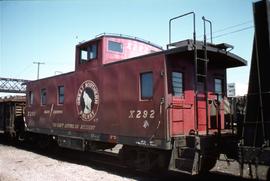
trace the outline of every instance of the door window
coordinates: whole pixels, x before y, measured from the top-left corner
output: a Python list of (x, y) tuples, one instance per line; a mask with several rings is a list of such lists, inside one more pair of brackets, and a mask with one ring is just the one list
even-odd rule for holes
[(172, 72), (172, 92), (173, 96), (183, 96), (183, 73), (179, 72)]

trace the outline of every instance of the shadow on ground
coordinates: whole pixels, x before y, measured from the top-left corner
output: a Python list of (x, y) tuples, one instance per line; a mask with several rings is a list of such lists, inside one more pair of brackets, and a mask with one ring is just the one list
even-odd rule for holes
[(252, 179), (247, 179), (223, 173), (216, 172), (212, 172), (202, 175), (195, 176), (191, 176), (184, 174), (174, 172), (154, 173), (156, 172), (147, 173), (141, 172), (124, 167), (120, 165), (115, 164), (113, 159), (110, 160), (111, 164), (107, 164), (103, 162), (95, 161), (100, 157), (104, 161), (104, 155), (94, 153), (77, 151), (61, 148), (60, 148), (55, 144), (51, 144), (49, 148), (45, 149), (42, 149), (35, 145), (28, 143), (19, 143), (11, 142), (2, 137), (4, 136), (0, 134), (0, 144), (7, 146), (11, 146), (38, 154), (51, 158), (61, 161), (88, 166), (96, 170), (104, 171), (113, 174), (141, 181), (147, 181), (178, 180), (188, 181), (195, 180), (214, 180), (243, 181), (249, 181)]

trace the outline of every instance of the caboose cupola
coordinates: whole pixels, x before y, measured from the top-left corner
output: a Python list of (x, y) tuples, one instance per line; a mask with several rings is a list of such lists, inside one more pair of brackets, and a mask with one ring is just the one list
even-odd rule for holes
[(99, 65), (117, 62), (126, 59), (128, 59), (148, 54), (161, 51), (163, 48), (150, 42), (139, 38), (125, 35), (107, 34), (99, 34), (96, 38), (86, 42), (81, 43), (76, 46), (76, 70), (84, 70), (86, 67), (91, 68), (95, 67)]

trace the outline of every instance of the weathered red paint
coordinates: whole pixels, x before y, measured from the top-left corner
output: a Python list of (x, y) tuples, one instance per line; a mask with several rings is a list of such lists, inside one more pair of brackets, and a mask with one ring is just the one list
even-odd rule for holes
[[(149, 44), (135, 39), (112, 36), (102, 36), (91, 41), (76, 46), (76, 67), (74, 72), (30, 82), (27, 86), (27, 92), (32, 91), (34, 94), (34, 104), (30, 105), (28, 100), (26, 111), (28, 130), (38, 132), (43, 129), (50, 129), (50, 134), (54, 135), (57, 130), (63, 131), (63, 134), (68, 135), (74, 132), (89, 135), (93, 134), (91, 139), (95, 140), (99, 140), (94, 134), (108, 135), (107, 142), (121, 143), (121, 137), (125, 137), (128, 140), (134, 138), (140, 141), (127, 141), (127, 144), (145, 145), (150, 140), (159, 140), (154, 144), (162, 148), (158, 141), (170, 142), (170, 138), (189, 134), (195, 129), (194, 116), (194, 82), (193, 53), (188, 49), (183, 49), (185, 46), (170, 50), (162, 51), (158, 48)], [(216, 52), (209, 52), (208, 84), (209, 94), (208, 92), (209, 100), (217, 99), (214, 93), (214, 78), (219, 78), (223, 79), (223, 88), (225, 92), (226, 78), (226, 68), (232, 66), (239, 66), (245, 64), (238, 57), (230, 56), (224, 53)], [(140, 95), (140, 73), (149, 72), (153, 72), (154, 91), (152, 100), (141, 100)], [(80, 102), (83, 91), (88, 86), (93, 88), (94, 84), (98, 93), (98, 99), (88, 115), (83, 113), (82, 106)], [(184, 95), (181, 97), (172, 96), (171, 79), (171, 71), (179, 71), (183, 72), (184, 90)], [(92, 60), (84, 64), (79, 64), (80, 56), (80, 48), (92, 43), (97, 43), (98, 47), (98, 54), (97, 59)], [(201, 96), (202, 101), (199, 101), (199, 125), (198, 130), (200, 134), (205, 134), (206, 130), (205, 109), (205, 102)], [(124, 53), (113, 52), (109, 51), (107, 43), (110, 40), (123, 43)], [(60, 106), (57, 102), (57, 86), (64, 86), (65, 92), (64, 104)], [(47, 91), (47, 102), (43, 107), (40, 102), (40, 90), (45, 87)], [(221, 117), (222, 129), (224, 129), (224, 115), (221, 103)], [(157, 53), (148, 54), (153, 50)], [(216, 127), (211, 130), (215, 131)]]

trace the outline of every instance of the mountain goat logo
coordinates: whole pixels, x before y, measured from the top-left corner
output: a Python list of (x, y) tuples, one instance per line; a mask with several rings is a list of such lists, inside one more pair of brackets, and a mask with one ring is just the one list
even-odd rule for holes
[(99, 96), (98, 89), (96, 85), (93, 81), (89, 80), (88, 80), (84, 82), (83, 82), (79, 88), (78, 91), (76, 101), (77, 108), (78, 114), (83, 121), (91, 121), (95, 116), (98, 110), (99, 102)]

